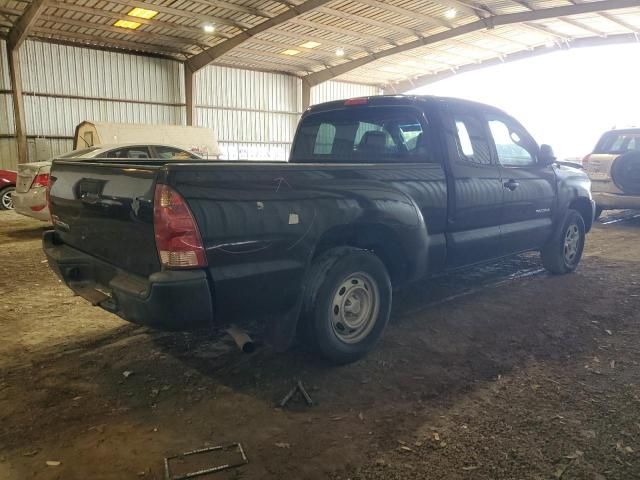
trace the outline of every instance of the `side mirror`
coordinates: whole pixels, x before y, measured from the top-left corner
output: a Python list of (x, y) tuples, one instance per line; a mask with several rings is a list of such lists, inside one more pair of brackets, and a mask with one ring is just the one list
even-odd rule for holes
[(553, 150), (551, 146), (543, 143), (540, 147), (539, 154), (538, 158), (541, 165), (545, 166), (550, 165), (556, 161), (556, 158), (554, 154)]

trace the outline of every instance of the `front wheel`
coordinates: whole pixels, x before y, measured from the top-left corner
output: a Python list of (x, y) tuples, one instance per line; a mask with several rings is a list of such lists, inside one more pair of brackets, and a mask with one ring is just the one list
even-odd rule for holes
[(582, 216), (575, 210), (569, 209), (566, 214), (564, 220), (557, 231), (552, 238), (542, 250), (541, 255), (544, 267), (550, 272), (554, 274), (565, 274), (574, 271), (577, 267), (581, 259), (583, 253), (585, 242), (585, 225)]
[(327, 251), (314, 261), (309, 274), (309, 284), (306, 289), (301, 321), (307, 339), (326, 359), (336, 364), (350, 363), (360, 358), (373, 348), (381, 336), (388, 322), (392, 298), (392, 289), (388, 272), (379, 258), (371, 252), (349, 247), (339, 247)]
[(14, 207), (13, 204), (12, 196), (15, 189), (14, 187), (8, 187), (0, 191), (0, 210), (13, 210)]

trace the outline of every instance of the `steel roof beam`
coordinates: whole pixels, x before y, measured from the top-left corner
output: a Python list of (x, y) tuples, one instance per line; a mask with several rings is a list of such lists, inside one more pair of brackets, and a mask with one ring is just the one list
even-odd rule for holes
[[(198, 47), (202, 49), (210, 47), (207, 45), (202, 45), (196, 40), (142, 31), (125, 29), (111, 25), (107, 25), (95, 23), (89, 23), (79, 20), (62, 17), (54, 17), (46, 15), (42, 15), (41, 20), (56, 24), (66, 25), (101, 31), (109, 32), (134, 38), (143, 43), (154, 43), (154, 39), (158, 41), (157, 45), (180, 45), (185, 47), (185, 51), (189, 51), (189, 48), (193, 48)], [(72, 36), (74, 32), (66, 32)]]
[(548, 8), (538, 10), (491, 16), (474, 22), (432, 35), (394, 47), (315, 73), (309, 75), (305, 78), (312, 86), (331, 79), (379, 59), (459, 36), (470, 33), (503, 25), (508, 25), (586, 13), (634, 7), (638, 5), (638, 0), (601, 0), (594, 2)]
[[(159, 54), (163, 53), (180, 55), (184, 57), (190, 53), (186, 50), (179, 48), (178, 46), (172, 45), (149, 43), (143, 43), (131, 40), (130, 41), (75, 32), (40, 27), (36, 27), (34, 31), (33, 35), (54, 42), (60, 40), (60, 37), (68, 39), (68, 43), (73, 43), (75, 40), (77, 46), (91, 47), (94, 46), (104, 48), (112, 47), (112, 50), (120, 49), (132, 52), (146, 52), (155, 54)], [(42, 36), (47, 35), (56, 36), (53, 39)]]
[(222, 55), (239, 46), (254, 36), (271, 28), (287, 22), (324, 5), (333, 0), (309, 0), (297, 6), (290, 8), (286, 11), (238, 34), (231, 38), (192, 57), (186, 61), (188, 67), (194, 72), (213, 62)]
[(378, 0), (354, 0), (358, 3), (374, 7), (384, 11), (390, 12), (410, 18), (414, 18), (433, 26), (440, 26), (448, 28), (452, 28), (452, 24), (442, 19), (428, 15), (423, 14), (417, 11), (411, 10)]
[(612, 15), (602, 11), (599, 15), (604, 18), (630, 31), (631, 32), (636, 33), (640, 32), (639, 28), (632, 25), (627, 22), (620, 19)]
[[(560, 17), (557, 19), (572, 26), (594, 34), (597, 36), (605, 36), (602, 32), (583, 24), (582, 22), (574, 21), (576, 20)], [(525, 0), (511, 0), (516, 3), (530, 10), (538, 10), (536, 8)], [(567, 0), (572, 4), (577, 5), (578, 3), (572, 0)], [(602, 15), (599, 11), (597, 15)]]
[(405, 35), (413, 37), (421, 37), (420, 33), (414, 29), (404, 27), (393, 23), (380, 21), (372, 19), (357, 14), (353, 14), (322, 7), (324, 8), (318, 8), (318, 11), (324, 14), (334, 17), (350, 21), (354, 23), (358, 23), (370, 26), (376, 28), (380, 28), (386, 30), (392, 30)]
[(239, 13), (243, 13), (259, 17), (270, 18), (274, 16), (273, 14), (257, 8), (249, 7), (232, 3), (226, 1), (218, 0), (194, 0), (199, 4), (225, 9)]
[[(454, 72), (448, 70), (432, 75), (426, 75), (386, 86), (383, 92), (387, 94), (402, 93), (407, 91), (434, 83), (459, 74), (478, 70), (492, 66), (538, 56), (564, 49), (567, 49), (557, 45), (554, 47), (540, 46), (536, 47), (532, 50), (521, 51), (506, 55), (502, 58), (494, 58), (483, 61), (481, 64), (468, 64), (460, 67)], [(634, 43), (638, 41), (634, 34), (620, 34), (606, 37), (595, 37), (576, 39), (571, 43), (570, 48), (580, 48), (613, 44)]]
[[(395, 40), (385, 37), (346, 29), (314, 22), (302, 19), (294, 19), (293, 23), (306, 26), (318, 30), (341, 34), (354, 39), (366, 39), (379, 42), (382, 44), (387, 44), (397, 46), (398, 44)], [(349, 41), (345, 39), (345, 44)]]
[[(180, 24), (153, 19), (135, 18), (135, 21), (144, 25), (148, 25), (185, 33), (198, 35), (200, 39), (211, 37), (231, 38), (233, 35), (217, 31), (210, 34), (204, 32), (201, 27), (187, 26)], [(56, 8), (62, 10), (117, 20), (126, 17), (121, 13), (98, 9), (72, 4), (56, 4)], [(60, 15), (54, 16), (62, 19), (67, 18)]]
[[(107, 0), (111, 3), (122, 5), (132, 8), (136, 7), (141, 8), (154, 10), (163, 13), (177, 16), (182, 18), (195, 19), (202, 23), (211, 23), (217, 25), (222, 25), (234, 27), (243, 30), (251, 28), (253, 25), (242, 22), (235, 21), (230, 19), (177, 8), (151, 3), (141, 0)], [(58, 8), (63, 8), (64, 3), (60, 3)], [(126, 16), (126, 13), (121, 14)]]
[(596, 29), (588, 26), (580, 22), (567, 18), (562, 18), (562, 17), (558, 19), (564, 22), (577, 28), (586, 31), (600, 37), (604, 37), (605, 35), (603, 32)]
[(528, 22), (521, 23), (521, 25), (531, 30), (535, 31), (548, 37), (550, 36), (558, 38), (564, 42), (571, 41), (573, 37), (559, 32), (545, 25)]
[(48, 5), (49, 0), (33, 0), (26, 8), (18, 19), (14, 24), (9, 33), (7, 39), (7, 45), (9, 49), (17, 49), (24, 41), (40, 16)]

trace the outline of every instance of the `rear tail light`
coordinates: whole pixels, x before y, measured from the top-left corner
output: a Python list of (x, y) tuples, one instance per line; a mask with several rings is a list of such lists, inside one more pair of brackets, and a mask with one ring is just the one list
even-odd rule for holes
[(48, 208), (49, 214), (49, 219), (52, 224), (53, 222), (51, 203), (51, 198), (50, 193), (56, 179), (55, 177), (50, 177), (46, 188), (46, 203)]
[(47, 187), (49, 183), (49, 174), (37, 174), (32, 183), (30, 188), (45, 187)]
[(157, 184), (155, 189), (154, 208), (154, 225), (156, 245), (162, 266), (169, 268), (199, 268), (207, 265), (206, 257), (199, 231), (189, 208), (184, 200), (177, 192), (167, 185)]
[(590, 159), (590, 154), (587, 154), (582, 160), (582, 165), (585, 169), (587, 167)]

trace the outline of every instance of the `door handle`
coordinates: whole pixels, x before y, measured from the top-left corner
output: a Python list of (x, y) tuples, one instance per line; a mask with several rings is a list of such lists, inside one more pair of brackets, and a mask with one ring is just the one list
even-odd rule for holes
[(93, 204), (97, 203), (99, 199), (99, 195), (94, 193), (92, 193), (86, 192), (88, 193), (83, 193), (81, 196), (81, 201), (84, 203), (89, 204)]
[(512, 179), (509, 180), (503, 183), (503, 186), (511, 191), (514, 191), (520, 185), (519, 182), (516, 181)]

